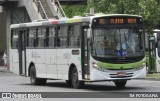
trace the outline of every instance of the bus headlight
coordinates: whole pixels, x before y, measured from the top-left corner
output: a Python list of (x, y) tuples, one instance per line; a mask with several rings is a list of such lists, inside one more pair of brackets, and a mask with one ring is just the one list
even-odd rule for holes
[(96, 69), (98, 68), (98, 65), (94, 62), (92, 62), (92, 66)]
[(100, 71), (104, 72), (108, 71), (108, 69), (101, 67), (100, 67), (95, 63), (93, 61), (92, 65), (94, 68)]
[(93, 67), (96, 68), (98, 67), (97, 64), (92, 64)]

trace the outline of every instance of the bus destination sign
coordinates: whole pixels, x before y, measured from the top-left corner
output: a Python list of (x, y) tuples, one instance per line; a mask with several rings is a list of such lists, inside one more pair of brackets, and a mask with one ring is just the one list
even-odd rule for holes
[[(109, 23), (112, 24), (123, 24), (125, 20), (126, 19), (116, 18), (115, 19), (113, 18), (111, 19), (109, 19)], [(127, 21), (127, 23), (132, 24), (133, 24), (137, 23), (137, 19), (135, 18), (128, 18)]]
[(102, 18), (95, 18), (93, 21), (93, 25), (114, 25), (119, 24), (117, 25), (122, 24), (120, 25), (127, 24), (143, 24), (143, 21), (141, 17), (104, 17)]

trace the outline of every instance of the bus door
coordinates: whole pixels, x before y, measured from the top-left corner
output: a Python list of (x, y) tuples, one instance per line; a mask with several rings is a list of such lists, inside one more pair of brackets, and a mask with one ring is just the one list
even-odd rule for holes
[(89, 45), (90, 47), (89, 42), (89, 41), (87, 37), (87, 32), (89, 31), (89, 27), (87, 26), (82, 26), (82, 29), (81, 40), (82, 38), (81, 43), (81, 59), (82, 63), (81, 61), (82, 69), (82, 79), (89, 79), (90, 72), (90, 68), (88, 67), (90, 67), (89, 62), (90, 50)]
[(155, 40), (155, 36), (149, 36), (148, 40), (149, 38), (149, 66), (148, 64), (149, 68), (148, 66), (148, 72), (152, 73), (155, 72), (156, 72), (156, 53)]
[(19, 46), (18, 50), (19, 54), (19, 75), (26, 75), (26, 38), (27, 30), (23, 29), (24, 30), (19, 30), (19, 38), (18, 36), (19, 40), (18, 38), (19, 42)]

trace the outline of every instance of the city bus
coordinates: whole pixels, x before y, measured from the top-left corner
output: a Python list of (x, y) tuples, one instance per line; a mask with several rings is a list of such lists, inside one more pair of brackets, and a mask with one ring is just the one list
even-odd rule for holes
[(116, 87), (125, 87), (127, 81), (132, 79), (139, 78), (145, 78), (146, 74), (146, 63), (144, 43), (144, 29), (143, 18), (137, 15), (121, 14), (97, 14), (99, 15), (81, 17), (79, 16), (71, 18), (56, 19), (52, 19), (41, 21), (29, 22), (31, 23), (14, 24), (10, 26), (11, 31), (10, 42), (10, 54), (9, 58), (11, 71), (20, 75), (30, 77), (31, 84), (36, 85), (40, 85), (45, 84), (47, 80), (65, 80), (68, 85), (74, 88), (82, 88), (85, 82), (112, 81), (113, 81)]
[(151, 73), (156, 73), (160, 72), (160, 30), (158, 29), (153, 30), (153, 33), (148, 36), (148, 46), (149, 50), (148, 55), (148, 63), (147, 61), (148, 65), (148, 72)]

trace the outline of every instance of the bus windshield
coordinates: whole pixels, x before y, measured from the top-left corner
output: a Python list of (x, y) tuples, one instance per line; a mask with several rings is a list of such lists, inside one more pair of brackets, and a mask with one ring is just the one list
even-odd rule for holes
[(143, 30), (141, 29), (116, 29), (98, 28), (94, 28), (93, 30), (92, 47), (92, 55), (98, 57), (127, 57), (136, 56), (140, 56), (144, 55), (143, 35)]

